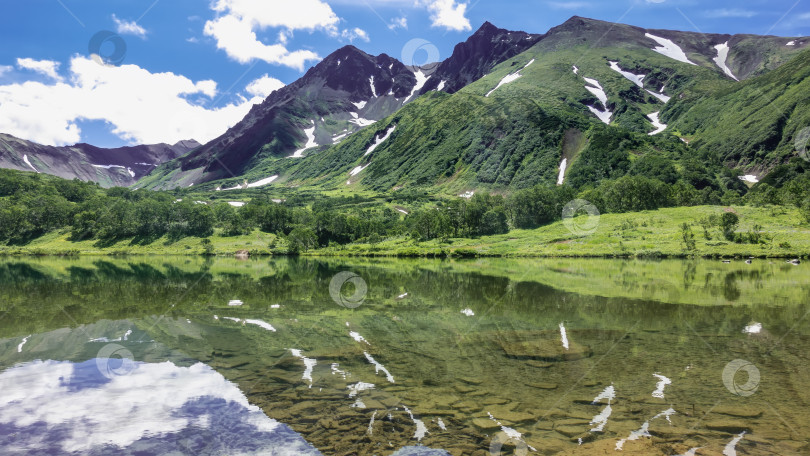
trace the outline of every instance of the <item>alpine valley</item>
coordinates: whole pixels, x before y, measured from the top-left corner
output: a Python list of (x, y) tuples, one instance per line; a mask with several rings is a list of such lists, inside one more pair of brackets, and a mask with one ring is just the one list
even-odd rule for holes
[[(29, 173), (5, 173), (0, 180), (0, 243), (47, 252), (149, 252), (156, 239), (167, 236), (158, 253), (231, 253), (238, 249), (262, 253), (295, 254), (312, 250), (344, 255), (346, 245), (356, 245), (352, 254), (415, 255), (781, 256), (810, 256), (810, 159), (806, 150), (810, 134), (810, 37), (711, 34), (650, 29), (575, 16), (542, 34), (503, 30), (487, 21), (443, 61), (412, 67), (386, 54), (372, 56), (353, 46), (342, 47), (309, 69), (300, 79), (275, 91), (223, 135), (203, 145), (190, 140), (178, 144), (101, 149), (84, 144), (52, 148), (0, 134), (0, 166)], [(600, 236), (588, 237), (562, 224), (564, 209), (582, 213), (588, 203), (603, 215)], [(32, 171), (115, 187), (55, 181)], [(648, 218), (642, 211), (660, 211), (664, 218)], [(186, 237), (203, 238), (204, 244), (184, 243)], [(37, 207), (59, 208), (39, 214)]]

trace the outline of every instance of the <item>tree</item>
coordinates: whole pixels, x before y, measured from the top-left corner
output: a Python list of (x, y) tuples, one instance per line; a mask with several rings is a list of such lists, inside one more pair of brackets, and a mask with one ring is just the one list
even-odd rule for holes
[(810, 197), (808, 197), (804, 202), (801, 207), (801, 213), (805, 221), (809, 224), (810, 224)]
[(683, 223), (682, 228), (681, 226), (683, 245), (684, 243), (684, 250), (691, 251), (696, 250), (696, 243), (694, 234), (690, 227), (687, 223)]
[(733, 241), (735, 238), (735, 232), (739, 224), (739, 218), (737, 214), (731, 212), (727, 212), (722, 215), (720, 223), (722, 232), (727, 240)]
[(309, 249), (317, 246), (317, 237), (311, 228), (300, 226), (293, 229), (287, 236), (288, 250), (290, 254), (298, 254), (303, 251), (304, 252), (308, 251)]

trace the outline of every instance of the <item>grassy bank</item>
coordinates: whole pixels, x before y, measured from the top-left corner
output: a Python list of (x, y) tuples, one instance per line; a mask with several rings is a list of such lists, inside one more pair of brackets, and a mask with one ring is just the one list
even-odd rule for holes
[[(392, 237), (374, 245), (361, 242), (305, 252), (310, 256), (413, 256), (572, 257), (800, 257), (810, 257), (810, 225), (803, 222), (798, 210), (784, 207), (734, 207), (700, 206), (621, 214), (605, 214), (601, 216), (595, 232), (587, 236), (575, 236), (561, 221), (535, 230), (514, 230), (507, 234), (469, 239), (455, 239), (418, 242), (406, 236)], [(194, 255), (207, 254), (232, 255), (241, 250), (247, 250), (253, 255), (287, 255), (287, 242), (272, 234), (255, 231), (249, 235), (226, 237), (218, 231), (209, 238), (211, 245), (207, 248), (204, 239), (189, 237), (174, 241), (164, 237), (150, 242), (125, 240), (103, 245), (94, 240), (77, 242), (70, 241), (68, 231), (50, 233), (23, 246), (0, 246), (0, 254), (35, 255)], [(760, 243), (737, 243), (726, 240), (719, 228), (708, 224), (709, 220), (728, 211), (736, 212), (740, 221), (737, 233), (743, 235), (755, 232), (761, 237)], [(689, 248), (684, 241), (684, 223), (694, 236), (694, 246)], [(577, 223), (585, 223), (585, 218), (577, 218)]]
[[(601, 215), (596, 232), (588, 236), (574, 236), (562, 221), (534, 230), (514, 230), (507, 234), (470, 239), (451, 239), (447, 241), (416, 242), (408, 238), (390, 239), (375, 245), (353, 244), (336, 248), (322, 249), (308, 254), (346, 256), (404, 256), (435, 255), (515, 257), (772, 257), (808, 257), (810, 253), (810, 226), (803, 222), (797, 209), (778, 207), (771, 208), (702, 206), (696, 207), (672, 208), (633, 213)], [(759, 244), (728, 242), (718, 227), (704, 228), (701, 224), (714, 216), (719, 218), (725, 211), (735, 211), (741, 221), (736, 233), (744, 235), (755, 230), (763, 238)], [(683, 239), (683, 226), (685, 222), (695, 239), (694, 248), (688, 249)]]

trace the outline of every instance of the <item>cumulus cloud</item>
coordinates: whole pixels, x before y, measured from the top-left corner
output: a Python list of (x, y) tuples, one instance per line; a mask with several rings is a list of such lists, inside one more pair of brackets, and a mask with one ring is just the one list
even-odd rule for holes
[(468, 31), (472, 29), (470, 22), (465, 16), (468, 5), (467, 3), (458, 3), (454, 0), (417, 0), (417, 4), (426, 7), (431, 14), (432, 26), (455, 31)]
[(367, 42), (371, 41), (368, 35), (363, 29), (357, 28), (352, 28), (354, 29), (349, 29), (341, 31), (341, 37), (351, 42), (357, 39)]
[(55, 80), (62, 80), (61, 76), (57, 73), (60, 63), (58, 62), (47, 60), (36, 60), (29, 58), (17, 58), (17, 65), (21, 68), (36, 72)]
[(117, 18), (113, 13), (112, 18), (116, 25), (116, 29), (117, 33), (123, 35), (125, 34), (137, 36), (141, 38), (145, 38), (147, 34), (146, 30), (135, 22), (130, 22)]
[(4, 65), (0, 65), (0, 77), (13, 70), (13, 67), (11, 66)]
[(391, 30), (396, 30), (394, 29), (401, 28), (407, 30), (408, 27), (407, 18), (403, 16), (404, 17), (393, 18), (389, 24), (388, 23), (388, 28)]
[[(184, 76), (171, 73), (152, 73), (136, 65), (100, 66), (89, 57), (75, 56), (71, 59), (68, 81), (59, 80), (48, 83), (31, 81), (0, 86), (0, 131), (40, 143), (51, 145), (66, 145), (81, 141), (81, 130), (77, 122), (84, 120), (100, 120), (108, 122), (112, 128), (112, 133), (129, 142), (145, 144), (165, 142), (170, 143), (190, 139), (206, 142), (220, 135), (246, 115), (252, 105), (264, 100), (263, 92), (272, 86), (269, 80), (261, 80), (248, 84), (250, 100), (242, 96), (237, 102), (214, 108), (208, 107), (218, 93), (216, 82), (209, 80), (194, 82)], [(31, 59), (19, 59), (26, 64)]]
[(262, 60), (268, 63), (282, 65), (302, 70), (307, 62), (321, 59), (316, 53), (308, 50), (287, 50), (285, 39), (273, 44), (266, 44), (258, 38), (257, 33), (270, 28), (282, 28), (289, 34), (297, 30), (312, 31), (320, 30), (334, 37), (340, 36), (338, 25), (340, 20), (328, 4), (320, 0), (298, 0), (294, 8), (290, 8), (289, 3), (285, 0), (267, 0), (260, 2), (252, 0), (218, 0), (211, 7), (219, 16), (205, 23), (204, 34), (215, 38), (218, 48), (223, 50), (232, 58), (241, 63), (246, 63), (256, 59)]
[(274, 91), (286, 86), (283, 82), (266, 74), (252, 82), (245, 88), (246, 92), (252, 95), (263, 99), (270, 95)]

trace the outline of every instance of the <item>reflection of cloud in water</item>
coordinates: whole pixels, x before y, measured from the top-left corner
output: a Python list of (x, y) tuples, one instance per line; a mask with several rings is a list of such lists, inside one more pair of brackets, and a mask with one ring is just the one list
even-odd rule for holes
[(238, 388), (208, 366), (199, 363), (190, 367), (179, 367), (169, 362), (154, 364), (138, 363), (131, 374), (108, 379), (99, 374), (94, 359), (79, 364), (53, 361), (37, 361), (12, 368), (0, 373), (0, 454), (19, 454), (21, 448), (39, 454), (167, 454), (179, 451), (183, 454), (209, 455), (240, 454), (286, 455), (321, 454), (287, 426), (267, 417), (258, 407), (250, 405)]

